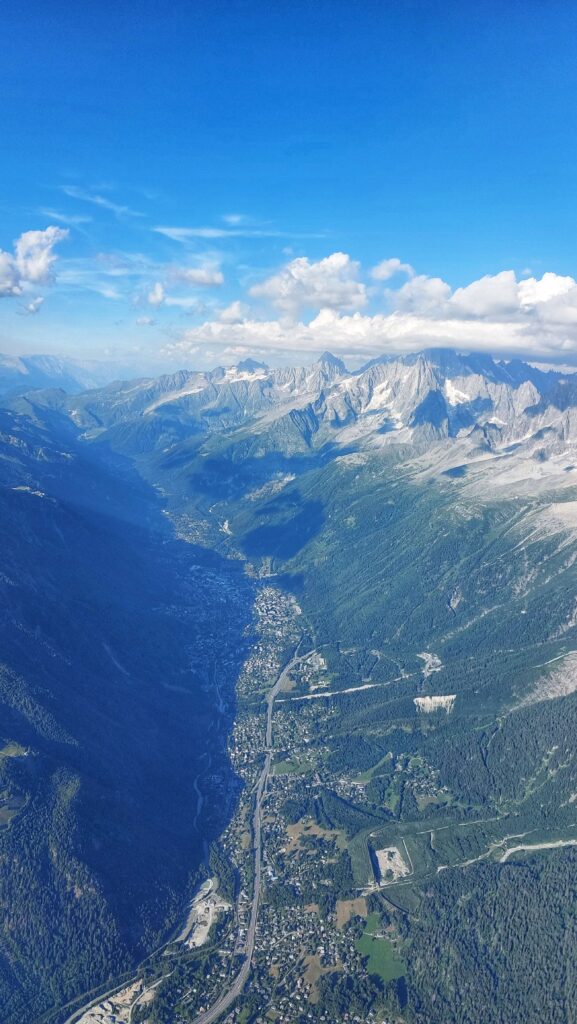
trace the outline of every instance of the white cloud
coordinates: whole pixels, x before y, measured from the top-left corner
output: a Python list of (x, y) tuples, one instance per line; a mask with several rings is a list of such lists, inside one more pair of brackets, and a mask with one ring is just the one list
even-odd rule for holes
[(282, 233), (275, 231), (247, 228), (226, 228), (205, 226), (193, 227), (163, 226), (155, 226), (153, 231), (177, 242), (184, 243), (191, 239), (217, 240), (238, 237), (249, 237), (270, 238), (281, 237)]
[(4, 297), (9, 296), (15, 296), (21, 294), (22, 290), (22, 282), (13, 256), (9, 253), (0, 250), (0, 296)]
[(38, 313), (45, 300), (43, 296), (39, 296), (26, 303), (21, 304), (18, 312), (22, 315), (34, 315)]
[(180, 267), (174, 268), (172, 272), (173, 278), (177, 281), (197, 287), (210, 287), (219, 286), (224, 283), (224, 277), (221, 270), (216, 266), (208, 266), (192, 267)]
[(230, 213), (222, 216), (222, 221), (231, 226), (238, 226), (243, 224), (250, 223), (250, 219), (247, 215), (240, 213)]
[(193, 315), (208, 315), (210, 307), (205, 303), (193, 296), (188, 295), (182, 296), (166, 295), (164, 301), (166, 307), (172, 307), (179, 308), (188, 314)]
[(53, 250), (55, 245), (60, 241), (68, 237), (68, 231), (52, 225), (44, 230), (37, 230), (25, 232), (15, 241), (15, 263), (22, 280), (39, 284), (49, 284), (53, 281), (52, 268), (57, 258)]
[(571, 288), (542, 302), (537, 302), (532, 310), (526, 310), (526, 314), (532, 312), (536, 330), (541, 325), (548, 325), (555, 326), (558, 331), (571, 329), (571, 338), (577, 330), (577, 283), (573, 282)]
[(244, 303), (237, 299), (228, 306), (220, 311), (218, 318), (221, 323), (231, 324), (242, 323), (249, 313), (249, 307)]
[[(116, 285), (116, 280), (122, 282), (123, 275), (115, 272), (97, 259), (96, 263), (91, 259), (70, 259), (63, 262), (58, 279), (60, 284), (65, 288), (93, 293), (108, 299), (119, 300), (126, 298)], [(110, 278), (112, 277), (115, 283), (111, 285)]]
[(570, 292), (575, 286), (576, 282), (572, 277), (557, 275), (548, 271), (539, 281), (534, 276), (519, 282), (518, 291), (521, 306), (529, 306), (555, 299)]
[(411, 265), (400, 261), (396, 256), (382, 261), (371, 270), (371, 277), (375, 280), (380, 281), (384, 281), (388, 280), (396, 274), (401, 273), (411, 278), (415, 275), (415, 271)]
[(178, 226), (167, 226), (161, 225), (151, 228), (154, 232), (182, 244), (194, 239), (217, 240), (223, 240), (231, 238), (288, 238), (311, 239), (324, 237), (321, 233), (301, 233), (246, 226), (241, 223), (231, 227), (199, 226), (192, 227)]
[(464, 330), (462, 322), (454, 320), (432, 320), (408, 314), (342, 315), (330, 309), (324, 309), (308, 324), (250, 320), (229, 324), (218, 321), (208, 321), (185, 332), (179, 340), (167, 347), (167, 351), (177, 357), (187, 354), (191, 346), (197, 349), (202, 345), (231, 346), (244, 346), (247, 350), (278, 351), (297, 353), (319, 353), (327, 349), (337, 352), (356, 353), (368, 357), (388, 352), (414, 351), (427, 346), (455, 345), (459, 347), (515, 350), (528, 347), (519, 329), (512, 330), (497, 324), (486, 325), (470, 320)]
[(359, 279), (360, 265), (345, 253), (337, 252), (316, 262), (311, 262), (305, 257), (300, 257), (289, 262), (276, 274), (253, 286), (248, 293), (253, 297), (267, 300), (277, 309), (294, 318), (303, 310), (326, 308), (338, 310), (351, 310), (363, 307), (367, 301), (366, 287)]
[(122, 300), (124, 297), (121, 291), (120, 291), (115, 287), (104, 284), (99, 286), (97, 285), (93, 286), (91, 290), (92, 290), (99, 294), (104, 298), (115, 301)]
[(508, 316), (519, 310), (519, 300), (518, 285), (515, 273), (509, 269), (493, 276), (487, 275), (463, 288), (457, 289), (453, 294), (450, 301), (459, 313), (469, 316), (483, 317), (502, 316)]
[(92, 292), (106, 298), (125, 301), (129, 305), (178, 306), (188, 311), (193, 309), (201, 315), (207, 310), (196, 298), (199, 289), (219, 287), (224, 283), (224, 277), (214, 253), (197, 255), (191, 265), (161, 263), (140, 252), (112, 251), (98, 253), (94, 256), (69, 259), (63, 263), (59, 277), (62, 284), (75, 290)]
[(541, 279), (531, 278), (518, 280), (513, 270), (506, 270), (494, 275), (487, 275), (453, 291), (448, 283), (439, 278), (430, 278), (422, 275), (414, 277), (397, 290), (390, 290), (386, 293), (391, 309), (397, 312), (425, 316), (433, 320), (451, 320), (466, 322), (477, 319), (484, 324), (515, 322), (527, 332), (552, 329), (554, 324), (573, 323), (577, 318), (577, 283), (572, 277), (546, 273)]
[(451, 294), (451, 287), (440, 278), (432, 278), (422, 275), (417, 275), (410, 279), (399, 290), (389, 290), (386, 294), (392, 309), (409, 313), (423, 313), (433, 315), (442, 313)]
[(147, 316), (141, 316), (136, 319), (136, 325), (141, 327), (154, 326), (156, 323), (155, 319)]
[(78, 227), (92, 222), (92, 217), (81, 215), (72, 215), (52, 209), (48, 209), (44, 208), (39, 211), (41, 215), (51, 220), (54, 220), (72, 227)]
[(119, 204), (99, 194), (89, 192), (79, 187), (66, 185), (61, 187), (61, 191), (66, 195), (71, 198), (97, 206), (113, 213), (119, 218), (128, 217), (142, 217), (143, 214), (125, 205)]
[(21, 295), (29, 284), (42, 285), (52, 284), (54, 280), (53, 267), (57, 259), (54, 249), (55, 245), (68, 237), (68, 230), (53, 226), (43, 229), (25, 232), (14, 242), (14, 254), (0, 250), (0, 297)]
[(149, 304), (157, 307), (163, 304), (167, 298), (163, 284), (159, 281), (157, 281), (147, 295), (147, 300)]

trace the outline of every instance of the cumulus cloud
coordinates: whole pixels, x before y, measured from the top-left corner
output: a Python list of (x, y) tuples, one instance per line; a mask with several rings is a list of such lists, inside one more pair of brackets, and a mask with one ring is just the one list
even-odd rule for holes
[(487, 275), (463, 288), (458, 288), (451, 297), (451, 304), (457, 312), (466, 316), (491, 317), (507, 317), (519, 310), (519, 299), (518, 284), (515, 273), (510, 270), (506, 270), (493, 276)]
[(539, 281), (533, 276), (519, 282), (518, 287), (519, 299), (522, 307), (529, 307), (555, 299), (567, 294), (576, 286), (573, 278), (569, 276), (561, 276), (547, 271)]
[(15, 244), (15, 262), (22, 280), (42, 284), (53, 283), (52, 268), (57, 258), (53, 247), (60, 241), (68, 237), (68, 231), (54, 226), (45, 229), (25, 232), (18, 238)]
[(9, 252), (0, 251), (0, 296), (4, 297), (9, 296), (15, 296), (21, 294), (22, 290), (22, 284), (21, 277), (18, 271), (14, 257)]
[[(450, 306), (452, 314), (476, 318), (483, 321), (494, 319), (505, 322), (510, 321), (523, 326), (527, 335), (542, 332), (544, 338), (552, 334), (559, 335), (563, 325), (577, 324), (577, 282), (572, 277), (546, 273), (539, 279), (534, 277), (518, 280), (513, 271), (505, 271), (493, 276), (486, 276), (463, 288), (457, 289), (451, 297)], [(565, 346), (573, 344), (572, 338), (567, 337), (562, 340)], [(577, 347), (577, 335), (574, 340)]]
[(54, 280), (53, 268), (57, 258), (54, 249), (57, 243), (68, 237), (68, 230), (53, 226), (43, 229), (25, 232), (15, 241), (13, 253), (0, 250), (0, 297), (18, 296), (22, 294), (28, 285), (51, 285)]
[(218, 316), (219, 321), (226, 324), (236, 324), (241, 323), (245, 320), (249, 313), (249, 307), (244, 303), (237, 299), (228, 306), (221, 310)]
[(422, 275), (417, 275), (412, 278), (396, 291), (389, 290), (386, 294), (392, 309), (410, 313), (417, 313), (434, 315), (443, 313), (451, 294), (451, 287), (440, 278), (433, 278)]
[(305, 257), (300, 257), (289, 262), (276, 274), (253, 286), (248, 293), (254, 298), (265, 299), (281, 312), (295, 318), (303, 310), (324, 308), (346, 311), (363, 307), (367, 301), (366, 287), (359, 279), (360, 265), (343, 252), (336, 252), (325, 258), (312, 263)]
[(388, 280), (395, 275), (401, 273), (409, 277), (413, 277), (416, 273), (410, 264), (402, 262), (399, 258), (393, 257), (382, 261), (371, 269), (371, 277), (375, 280), (380, 281), (384, 281)]

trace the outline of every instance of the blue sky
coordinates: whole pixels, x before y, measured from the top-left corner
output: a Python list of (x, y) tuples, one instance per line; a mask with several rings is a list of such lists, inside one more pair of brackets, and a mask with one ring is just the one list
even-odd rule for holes
[(358, 360), (382, 350), (444, 343), (564, 358), (577, 350), (576, 230), (577, 226), (577, 6), (564, 2), (342, 2), (181, 2), (16, 4), (3, 4), (0, 124), (0, 350), (14, 353), (48, 351), (151, 363), (213, 364), (252, 353), (276, 361), (313, 357), (326, 346)]

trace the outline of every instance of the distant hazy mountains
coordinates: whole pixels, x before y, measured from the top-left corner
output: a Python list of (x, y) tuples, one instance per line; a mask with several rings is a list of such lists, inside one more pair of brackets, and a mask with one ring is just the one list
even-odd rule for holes
[(31, 389), (59, 387), (70, 393), (74, 393), (103, 385), (114, 379), (124, 375), (118, 367), (103, 362), (67, 359), (49, 355), (36, 355), (17, 357), (0, 354), (0, 395), (8, 394)]

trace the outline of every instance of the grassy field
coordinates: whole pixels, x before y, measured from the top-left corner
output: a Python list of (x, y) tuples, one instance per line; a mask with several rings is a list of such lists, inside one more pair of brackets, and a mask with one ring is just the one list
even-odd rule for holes
[(358, 775), (352, 780), (357, 784), (365, 784), (371, 781), (374, 775), (383, 765), (391, 760), (391, 755), (387, 753), (372, 767), (363, 773)]
[(308, 760), (293, 757), (277, 762), (273, 766), (273, 775), (280, 775), (287, 774), (300, 775), (305, 774), (313, 770), (313, 767)]
[(399, 955), (392, 941), (379, 935), (379, 915), (374, 913), (369, 916), (365, 931), (356, 944), (357, 950), (363, 957), (367, 957), (367, 970), (369, 974), (377, 974), (385, 983), (403, 976), (406, 970), (404, 962)]
[(367, 885), (373, 879), (374, 875), (367, 843), (368, 829), (358, 834), (348, 841), (347, 845), (349, 854), (351, 859), (352, 870), (356, 885), (360, 887)]

